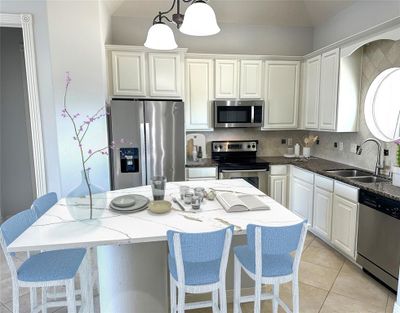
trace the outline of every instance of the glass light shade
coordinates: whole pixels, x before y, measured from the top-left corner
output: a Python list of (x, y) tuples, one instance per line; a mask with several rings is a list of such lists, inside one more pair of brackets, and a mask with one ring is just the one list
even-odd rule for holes
[(173, 32), (170, 27), (163, 23), (157, 23), (152, 25), (148, 31), (146, 42), (145, 41), (144, 46), (151, 49), (160, 50), (172, 50), (177, 48), (177, 44), (175, 40)]
[(207, 4), (203, 2), (195, 2), (187, 8), (184, 17), (183, 23), (180, 28), (180, 31), (185, 34), (195, 36), (207, 36), (216, 34), (221, 31), (217, 23), (216, 16), (213, 9)]

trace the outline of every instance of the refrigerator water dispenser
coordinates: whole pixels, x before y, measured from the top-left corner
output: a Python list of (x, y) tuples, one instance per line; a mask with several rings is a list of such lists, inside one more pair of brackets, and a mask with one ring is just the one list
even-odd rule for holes
[(139, 172), (139, 153), (138, 148), (120, 148), (120, 164), (121, 172), (124, 173), (130, 173)]

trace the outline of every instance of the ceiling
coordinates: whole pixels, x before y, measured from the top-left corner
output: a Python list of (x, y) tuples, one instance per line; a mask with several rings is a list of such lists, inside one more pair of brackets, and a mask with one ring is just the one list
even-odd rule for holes
[[(258, 25), (300, 27), (313, 27), (317, 26), (358, 1), (352, 0), (260, 0), (256, 1), (250, 0), (212, 0), (208, 2), (215, 10), (219, 23), (227, 23), (251, 25)], [(171, 5), (173, 0), (122, 0), (115, 9), (113, 15), (152, 20), (159, 10), (168, 10)], [(182, 6), (184, 11), (188, 5), (181, 0)]]

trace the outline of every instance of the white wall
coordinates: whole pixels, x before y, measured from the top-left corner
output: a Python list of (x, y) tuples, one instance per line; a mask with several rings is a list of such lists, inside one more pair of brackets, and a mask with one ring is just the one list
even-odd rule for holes
[[(188, 48), (189, 52), (210, 53), (269, 54), (294, 55), (303, 55), (312, 51), (312, 28), (302, 27), (282, 27), (255, 25), (220, 24), (221, 32), (215, 36), (201, 37), (194, 37), (181, 34), (174, 26), (173, 28), (176, 40), (179, 47)], [(152, 19), (141, 19), (129, 17), (112, 16), (112, 44), (143, 45), (147, 36), (147, 32), (152, 23)]]
[(400, 16), (400, 1), (388, 1), (384, 0), (376, 1), (368, 1), (362, 0), (347, 8), (340, 12), (325, 23), (314, 29), (313, 40), (313, 48), (316, 50), (330, 44), (380, 24), (391, 19)]
[(25, 67), (21, 45), (23, 41), (22, 33), (22, 29), (18, 28), (8, 28), (2, 27), (0, 30), (0, 64), (1, 71), (0, 84), (0, 134), (1, 138), (0, 145), (1, 156), (0, 169), (1, 177), (0, 200), (1, 216), (7, 217), (15, 214), (25, 209), (30, 207), (35, 195), (33, 175), (32, 142), (30, 134), (29, 116), (26, 89), (26, 80)]
[(58, 155), (57, 135), (56, 124), (55, 111), (53, 99), (52, 75), (51, 70), (48, 31), (46, 2), (37, 0), (31, 1), (14, 1), (2, 0), (0, 3), (0, 13), (29, 13), (33, 15), (33, 26), (36, 55), (39, 95), (41, 114), (46, 166), (46, 175), (48, 190), (60, 193), (60, 177)]
[[(106, 31), (102, 31), (102, 24), (105, 18), (101, 13), (98, 1), (47, 1), (50, 49), (52, 69), (54, 100), (54, 105), (56, 113), (62, 194), (65, 195), (80, 183), (81, 177), (80, 173), (81, 167), (79, 152), (76, 142), (72, 139), (73, 135), (72, 126), (68, 120), (61, 117), (61, 111), (63, 107), (64, 83), (64, 73), (69, 71), (72, 79), (68, 96), (68, 106), (72, 113), (79, 113), (84, 117), (92, 114), (105, 104), (106, 87), (105, 80), (104, 43)], [(109, 189), (109, 179), (108, 158), (99, 154), (93, 158), (89, 165), (92, 169), (91, 174), (91, 179), (93, 183), (105, 189)], [(102, 119), (95, 122), (91, 127), (85, 139), (84, 150), (100, 148), (107, 145), (107, 137), (106, 120)]]

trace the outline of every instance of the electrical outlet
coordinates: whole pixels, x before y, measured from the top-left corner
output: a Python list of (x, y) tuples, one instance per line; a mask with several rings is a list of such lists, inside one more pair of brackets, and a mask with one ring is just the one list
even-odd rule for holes
[(287, 140), (285, 139), (281, 139), (281, 144), (286, 144), (287, 142)]
[(350, 146), (350, 152), (352, 153), (356, 153), (357, 151), (357, 149), (358, 145), (354, 143), (353, 142)]
[(342, 151), (343, 151), (344, 147), (344, 143), (343, 142), (339, 142), (339, 150)]
[(338, 143), (336, 142), (334, 142), (334, 148), (337, 148), (338, 147)]
[(288, 146), (292, 146), (293, 144), (293, 139), (292, 138), (288, 138), (287, 141)]

